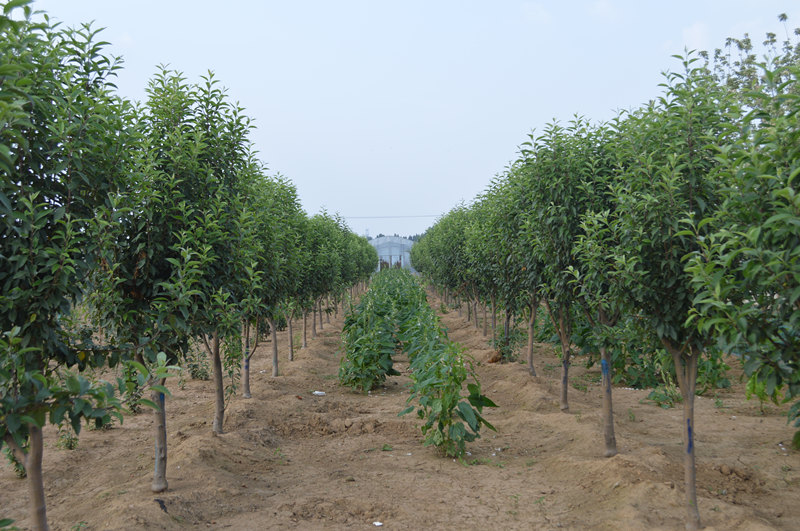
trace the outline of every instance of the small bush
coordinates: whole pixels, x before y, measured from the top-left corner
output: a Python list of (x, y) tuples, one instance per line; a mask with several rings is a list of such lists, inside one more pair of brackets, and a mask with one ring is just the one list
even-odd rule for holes
[(18, 460), (9, 447), (5, 446), (3, 448), (3, 453), (5, 454), (6, 458), (11, 465), (17, 478), (22, 479), (26, 478), (27, 474), (24, 465)]
[(192, 379), (205, 381), (210, 380), (210, 364), (207, 355), (203, 349), (192, 348), (186, 355), (186, 367)]
[(79, 440), (77, 435), (69, 424), (66, 423), (59, 426), (58, 431), (58, 439), (56, 443), (57, 448), (68, 450), (75, 450), (78, 446)]

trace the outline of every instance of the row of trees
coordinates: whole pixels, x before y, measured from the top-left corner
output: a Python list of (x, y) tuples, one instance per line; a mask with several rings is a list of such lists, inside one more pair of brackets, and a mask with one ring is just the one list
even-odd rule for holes
[[(469, 206), (459, 206), (439, 219), (412, 250), (412, 264), (441, 289), (474, 305), (477, 300), (497, 304), (506, 311), (506, 333), (512, 315), (526, 315), (529, 325), (528, 369), (535, 376), (532, 343), (537, 310), (543, 305), (560, 340), (562, 365), (561, 410), (568, 411), (568, 373), (574, 344), (589, 345), (601, 356), (605, 455), (617, 454), (611, 404), (612, 350), (620, 341), (620, 329), (638, 330), (641, 345), (657, 343), (670, 355), (683, 401), (687, 528), (700, 528), (695, 485), (694, 404), (699, 363), (717, 351), (740, 354), (747, 374), (765, 385), (766, 395), (787, 400), (800, 396), (800, 197), (796, 194), (800, 160), (800, 85), (798, 81), (800, 48), (788, 41), (780, 46), (773, 35), (767, 35), (768, 59), (759, 64), (749, 39), (729, 40), (727, 49), (714, 55), (686, 53), (680, 71), (666, 74), (660, 97), (607, 123), (594, 124), (576, 116), (567, 126), (552, 122), (522, 145), (520, 157)], [(792, 419), (798, 419), (799, 402), (789, 410)]]
[(377, 265), (377, 254), (365, 239), (354, 235), (340, 218), (323, 213), (309, 217), (301, 210), (294, 186), (286, 178), (268, 176), (249, 139), (250, 121), (210, 74), (199, 83), (189, 83), (179, 72), (162, 67), (148, 85), (146, 102), (134, 105), (116, 95), (113, 79), (120, 62), (107, 56), (90, 25), (68, 30), (37, 18), (26, 1), (3, 2), (0, 29), (0, 273), (0, 444), (7, 446), (26, 470), (31, 486), (32, 522), (37, 529), (47, 529), (42, 472), (42, 427), (69, 422), (77, 433), (85, 419), (101, 426), (122, 415), (114, 385), (94, 378), (95, 369), (125, 367), (116, 389), (138, 396), (148, 386), (155, 411), (156, 463), (152, 491), (166, 490), (166, 450), (165, 381), (171, 367), (180, 366), (191, 344), (204, 345), (211, 359), (215, 397), (214, 432), (223, 430), (226, 393), (223, 377), (242, 374), (245, 395), (249, 397), (250, 323), (267, 323), (273, 338), (273, 376), (278, 376), (276, 321), (307, 315), (341, 301), (349, 288), (365, 280)]

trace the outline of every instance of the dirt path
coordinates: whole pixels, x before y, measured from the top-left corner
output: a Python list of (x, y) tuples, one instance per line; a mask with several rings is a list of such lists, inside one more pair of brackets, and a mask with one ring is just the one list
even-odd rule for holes
[[(463, 463), (439, 456), (434, 449), (421, 446), (417, 418), (396, 416), (405, 406), (407, 376), (391, 378), (385, 387), (365, 396), (337, 386), (341, 319), (335, 320), (288, 363), (285, 332), (279, 335), (282, 376), (271, 378), (267, 343), (261, 345), (253, 360), (252, 400), (235, 398), (229, 408), (223, 436), (211, 435), (212, 391), (210, 382), (187, 381), (182, 390), (172, 381), (173, 396), (167, 403), (169, 454), (169, 491), (155, 496), (149, 490), (153, 463), (150, 414), (126, 418), (124, 425), (108, 431), (83, 431), (77, 450), (57, 450), (55, 429), (46, 431), (45, 476), (49, 516), (53, 529), (176, 529), (188, 527), (255, 529), (373, 529), (376, 521), (386, 529), (683, 529), (683, 503), (679, 409), (664, 410), (644, 400), (648, 392), (615, 388), (614, 402), (619, 456), (603, 459), (598, 375), (575, 364), (572, 379), (584, 391), (570, 388), (571, 414), (558, 411), (558, 362), (550, 345), (539, 345), (536, 362), (541, 378), (530, 379), (523, 364), (485, 364), (491, 354), (482, 335), (454, 312), (442, 316), (452, 338), (465, 346), (480, 363), (478, 369), (485, 392), (501, 407), (486, 411), (486, 418), (498, 428), (469, 446), (470, 454)], [(756, 402), (746, 402), (740, 383), (713, 398), (697, 399), (698, 487), (703, 524), (716, 529), (800, 529), (800, 453), (783, 450), (794, 433), (775, 407), (762, 417)], [(0, 517), (14, 518), (22, 529), (27, 525), (27, 488), (3, 459), (0, 465)]]

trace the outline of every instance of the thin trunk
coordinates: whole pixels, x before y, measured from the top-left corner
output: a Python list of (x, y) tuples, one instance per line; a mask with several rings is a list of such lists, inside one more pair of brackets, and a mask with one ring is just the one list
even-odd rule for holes
[[(166, 413), (165, 412), (165, 394), (158, 391), (151, 391), (151, 400), (159, 406), (154, 412), (155, 446), (155, 460), (153, 482), (151, 486), (151, 491), (155, 493), (166, 491), (168, 487), (168, 483), (166, 478), (167, 456)], [(166, 379), (160, 379), (160, 385), (164, 385)]]
[(611, 457), (618, 454), (615, 436), (612, 403), (612, 387), (611, 382), (612, 378), (611, 371), (611, 355), (607, 348), (604, 346), (600, 348), (601, 358), (602, 381), (603, 397), (602, 403), (604, 427), (605, 457)]
[(506, 309), (505, 313), (504, 326), (504, 336), (503, 340), (504, 346), (508, 347), (510, 340), (510, 326), (512, 314), (510, 309)]
[(303, 310), (303, 324), (302, 347), (303, 349), (307, 348), (308, 345), (307, 340), (307, 318), (308, 314), (307, 310)]
[(564, 352), (562, 359), (561, 395), (560, 400), (560, 410), (565, 413), (569, 413), (568, 392), (568, 376), (570, 364), (569, 357), (570, 359), (569, 341), (561, 338), (562, 352)]
[(545, 303), (552, 321), (557, 330), (561, 344), (562, 354), (561, 392), (560, 405), (560, 410), (565, 413), (569, 412), (568, 393), (569, 382), (568, 377), (571, 353), (570, 341), (571, 335), (571, 324), (568, 317), (569, 309), (562, 305), (558, 308), (557, 321), (548, 300), (545, 298)]
[(478, 312), (478, 303), (477, 299), (473, 301), (473, 309), (474, 325), (476, 329), (479, 329)]
[(288, 356), (289, 361), (293, 361), (294, 346), (292, 320), (294, 316), (294, 311), (291, 311), (287, 319), (288, 340), (289, 352), (289, 358)]
[(324, 330), (322, 304), (321, 299), (318, 302), (318, 309), (319, 323), (319, 327), (320, 331)]
[(527, 346), (528, 352), (527, 351), (528, 370), (531, 376), (536, 377), (536, 373), (533, 361), (534, 357), (534, 343), (535, 329), (538, 307), (538, 298), (532, 297), (530, 304), (530, 314), (528, 322), (528, 342)]
[(270, 327), (272, 344), (272, 359), (273, 363), (272, 370), (272, 376), (276, 378), (279, 374), (278, 367), (278, 352), (277, 333), (274, 321), (272, 318), (268, 318), (268, 322)]
[(488, 333), (487, 309), (487, 307), (485, 303), (482, 304), (483, 318), (483, 328), (482, 333), (483, 337), (487, 337)]
[(255, 329), (253, 346), (253, 350), (257, 349), (259, 342), (259, 321), (258, 317), (256, 317), (255, 322)]
[(42, 471), (43, 449), (44, 448), (43, 441), (42, 429), (33, 424), (28, 424), (30, 440), (29, 447), (24, 463), (26, 472), (28, 479), (29, 493), (31, 506), (31, 520), (33, 524), (33, 528), (37, 530), (49, 530), (46, 513), (46, 504)]
[(327, 299), (326, 307), (326, 311), (325, 313), (326, 319), (326, 323), (329, 324), (330, 324), (331, 320), (330, 313), (331, 312), (327, 311), (330, 307), (330, 298)]
[(491, 325), (493, 341), (496, 337), (496, 297), (494, 293), (492, 293), (490, 298), (491, 300), (491, 305), (492, 321)]
[(466, 302), (467, 310), (467, 318), (466, 316), (467, 323), (471, 324), (472, 318), (472, 304), (471, 302), (468, 298)]
[(243, 326), (245, 340), (243, 360), (242, 385), (243, 398), (251, 398), (250, 383), (250, 361), (251, 355), (250, 348), (249, 323), (246, 319)]
[(317, 332), (316, 323), (317, 319), (316, 312), (316, 303), (312, 311), (311, 332), (311, 336), (314, 340), (317, 336)]
[(665, 343), (666, 348), (672, 355), (683, 401), (683, 428), (682, 432), (684, 448), (684, 475), (686, 498), (686, 508), (687, 512), (685, 528), (689, 530), (696, 530), (702, 528), (697, 502), (695, 451), (694, 444), (695, 436), (694, 405), (699, 353), (690, 351), (687, 353), (676, 347)]
[(213, 374), (213, 382), (215, 390), (215, 410), (212, 428), (213, 432), (219, 434), (223, 434), (224, 414), (224, 389), (221, 358), (220, 353), (220, 341), (218, 331), (214, 330), (212, 337), (211, 350)]

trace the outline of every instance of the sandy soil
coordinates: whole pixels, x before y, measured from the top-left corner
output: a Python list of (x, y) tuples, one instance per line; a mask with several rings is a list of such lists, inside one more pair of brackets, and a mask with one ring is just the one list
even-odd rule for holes
[[(416, 417), (397, 417), (407, 398), (407, 376), (392, 377), (385, 387), (365, 396), (337, 386), (341, 314), (289, 362), (285, 332), (279, 335), (282, 376), (272, 379), (267, 344), (261, 344), (253, 362), (252, 399), (235, 398), (229, 406), (223, 436), (213, 436), (211, 382), (187, 381), (182, 389), (172, 380), (173, 397), (167, 403), (169, 442), (168, 491), (154, 496), (149, 490), (152, 470), (152, 418), (149, 414), (127, 417), (123, 425), (107, 431), (83, 431), (77, 450), (56, 449), (56, 431), (46, 431), (45, 476), (49, 518), (53, 529), (177, 529), (186, 527), (254, 529), (373, 529), (378, 521), (386, 529), (682, 529), (684, 516), (680, 433), (681, 409), (664, 410), (644, 400), (648, 392), (615, 388), (614, 405), (619, 455), (603, 459), (599, 374), (575, 364), (572, 377), (577, 388), (571, 388), (571, 414), (558, 411), (558, 361), (551, 346), (539, 344), (536, 363), (541, 377), (531, 379), (522, 364), (487, 364), (492, 354), (480, 333), (452, 312), (442, 318), (452, 338), (467, 347), (480, 364), (478, 371), (486, 394), (501, 407), (485, 414), (498, 429), (471, 444), (464, 463), (440, 456), (435, 449), (423, 447)], [(758, 403), (745, 401), (742, 385), (697, 400), (698, 505), (705, 525), (719, 530), (800, 529), (800, 453), (784, 449), (794, 433), (780, 410), (770, 406), (762, 416)], [(12, 517), (22, 529), (27, 526), (27, 486), (3, 459), (0, 465), (0, 517)], [(405, 373), (408, 364), (401, 361), (398, 368)]]

